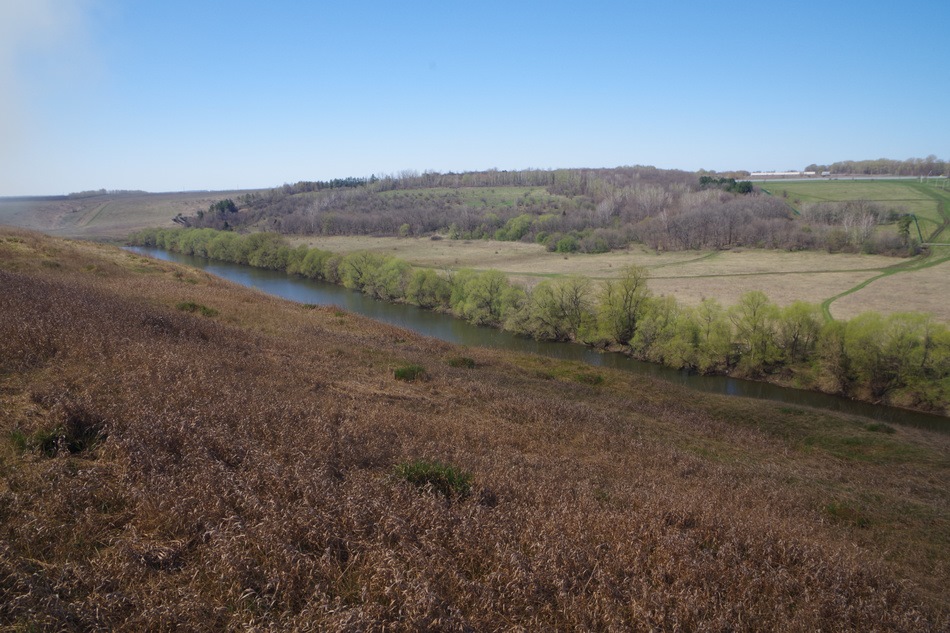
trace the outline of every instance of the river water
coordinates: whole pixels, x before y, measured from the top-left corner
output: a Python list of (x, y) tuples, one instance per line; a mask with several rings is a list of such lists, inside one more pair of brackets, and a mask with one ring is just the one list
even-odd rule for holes
[(289, 275), (283, 272), (272, 271), (185, 255), (149, 247), (127, 247), (132, 252), (197, 268), (231, 281), (300, 303), (338, 306), (345, 310), (459, 345), (498, 348), (530, 353), (644, 374), (701, 391), (770, 400), (787, 404), (833, 410), (885, 422), (910, 425), (950, 433), (950, 418), (892, 407), (871, 404), (833, 395), (782, 387), (763, 382), (745, 380), (723, 376), (705, 376), (656, 364), (636, 361), (618, 353), (604, 353), (576, 344), (537, 341), (493, 328), (474, 326), (460, 319), (408, 305), (379, 301), (340, 286)]

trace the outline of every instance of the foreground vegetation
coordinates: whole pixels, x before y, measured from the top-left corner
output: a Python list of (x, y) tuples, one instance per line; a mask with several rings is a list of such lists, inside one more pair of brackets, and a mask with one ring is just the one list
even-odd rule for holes
[(473, 323), (494, 326), (539, 339), (580, 342), (592, 346), (622, 350), (638, 358), (677, 367), (751, 377), (774, 376), (801, 387), (846, 394), (873, 401), (886, 401), (943, 413), (950, 402), (950, 329), (925, 315), (901, 312), (884, 317), (870, 312), (847, 321), (825, 322), (818, 306), (798, 301), (780, 308), (759, 291), (745, 293), (737, 304), (726, 308), (714, 299), (705, 299), (697, 306), (681, 306), (671, 297), (655, 297), (648, 291), (646, 270), (632, 265), (598, 287), (588, 278), (576, 275), (541, 282), (529, 290), (513, 284), (500, 271), (461, 271), (447, 276), (426, 268), (413, 268), (403, 260), (384, 255), (362, 252), (340, 255), (303, 246), (292, 248), (277, 235), (261, 233), (245, 235), (203, 229), (153, 230), (141, 232), (132, 240), (136, 243), (339, 283), (385, 301), (404, 301), (426, 308), (450, 312)]
[[(686, 392), (639, 376), (514, 354), (457, 348), (330, 308), (313, 308), (269, 298), (195, 271), (101, 246), (60, 241), (25, 232), (0, 234), (0, 540), (0, 626), (16, 629), (117, 630), (225, 629), (414, 630), (947, 630), (950, 537), (948, 436), (798, 408)], [(413, 380), (396, 380), (395, 369), (423, 367)]]

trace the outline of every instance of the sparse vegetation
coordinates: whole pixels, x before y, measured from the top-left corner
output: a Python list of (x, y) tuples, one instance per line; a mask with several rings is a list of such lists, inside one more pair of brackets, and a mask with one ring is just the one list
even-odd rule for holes
[[(464, 354), (459, 348), (348, 314), (342, 324), (332, 308), (306, 309), (202, 275), (193, 288), (175, 279), (176, 266), (101, 246), (61, 241), (18, 230), (20, 242), (0, 241), (0, 416), (0, 469), (0, 628), (47, 630), (503, 630), (705, 629), (710, 630), (948, 630), (949, 436), (900, 426), (894, 434), (868, 433), (867, 420), (686, 391), (640, 376), (598, 368), (605, 379), (595, 390), (570, 379), (580, 368), (550, 359), (479, 349), (479, 372), (457, 372), (438, 360)], [(396, 467), (421, 455), (472, 475), (471, 494), (450, 501), (394, 479)], [(94, 449), (45, 455), (16, 447), (39, 430), (62, 426), (71, 412), (87, 428), (102, 426)], [(427, 367), (431, 380), (417, 388), (394, 382), (391, 368), (409, 363)], [(173, 307), (195, 291), (228, 318), (208, 319)], [(56, 249), (60, 269), (38, 264), (48, 249)]]

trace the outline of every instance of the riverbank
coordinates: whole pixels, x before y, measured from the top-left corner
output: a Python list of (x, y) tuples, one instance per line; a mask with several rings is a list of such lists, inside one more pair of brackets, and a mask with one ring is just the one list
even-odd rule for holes
[[(199, 628), (369, 628), (387, 626), (491, 629), (501, 622), (530, 629), (658, 627), (721, 628), (743, 621), (748, 630), (946, 629), (950, 492), (943, 484), (950, 468), (950, 438), (921, 429), (873, 424), (850, 415), (690, 391), (633, 373), (508, 351), (458, 347), (333, 308), (291, 303), (234, 285), (203, 272), (107, 247), (0, 230), (0, 432), (0, 529), (9, 548), (0, 550), (0, 620), (4, 625), (116, 629)], [(402, 474), (422, 461), (446, 464), (471, 477), (469, 490), (445, 496), (432, 487), (417, 488)], [(120, 585), (121, 597), (102, 588)]]
[(452, 314), (477, 325), (490, 325), (541, 340), (574, 341), (598, 348), (616, 348), (637, 359), (700, 372), (752, 379), (795, 388), (845, 396), (875, 404), (887, 403), (908, 409), (947, 415), (950, 397), (950, 330), (926, 316), (906, 312), (885, 317), (869, 312), (849, 321), (823, 322), (818, 306), (797, 302), (780, 309), (759, 292), (746, 293), (736, 305), (726, 308), (713, 300), (705, 300), (697, 307), (681, 307), (670, 297), (654, 297), (647, 287), (648, 272), (631, 266), (617, 279), (607, 280), (602, 291), (595, 291), (589, 279), (578, 276), (546, 281), (528, 290), (513, 284), (499, 271), (461, 271), (444, 276), (431, 269), (415, 269), (397, 258), (362, 252), (340, 255), (303, 246), (291, 248), (279, 236), (264, 234), (242, 236), (227, 232), (188, 229), (147, 231), (137, 234), (133, 242), (341, 284), (381, 300), (407, 303)]

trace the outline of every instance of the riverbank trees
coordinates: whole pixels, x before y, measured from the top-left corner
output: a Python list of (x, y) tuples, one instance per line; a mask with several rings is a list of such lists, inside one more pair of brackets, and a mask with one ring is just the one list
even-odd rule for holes
[(381, 300), (411, 303), (427, 309), (445, 311), (474, 324), (498, 327), (540, 340), (567, 341), (622, 351), (636, 358), (692, 370), (789, 381), (801, 387), (845, 393), (868, 400), (893, 402), (929, 410), (944, 411), (950, 401), (950, 330), (927, 315), (906, 313), (887, 316), (869, 312), (846, 322), (824, 322), (818, 307), (800, 301), (781, 307), (757, 290), (744, 294), (736, 304), (727, 308), (708, 298), (696, 306), (680, 306), (673, 297), (652, 295), (647, 284), (648, 270), (634, 266), (626, 267), (618, 277), (599, 285), (587, 277), (576, 275), (547, 280), (528, 290), (514, 284), (499, 270), (448, 272), (416, 268), (392, 256), (362, 252), (340, 255), (307, 247), (290, 248), (278, 235), (262, 233), (244, 235), (192, 229), (153, 229), (135, 235), (133, 243), (295, 274), (343, 285)]

